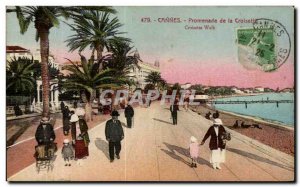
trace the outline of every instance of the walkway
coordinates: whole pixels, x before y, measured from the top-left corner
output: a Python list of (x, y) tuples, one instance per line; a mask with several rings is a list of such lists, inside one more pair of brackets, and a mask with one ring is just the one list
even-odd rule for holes
[[(136, 113), (134, 127), (131, 129), (124, 127), (125, 137), (122, 143), (121, 159), (110, 163), (108, 157), (108, 145), (105, 139), (104, 131), (105, 123), (96, 126), (90, 130), (91, 143), (89, 147), (91, 155), (80, 163), (73, 161), (71, 167), (65, 167), (59, 149), (52, 172), (41, 171), (38, 175), (35, 169), (35, 163), (12, 176), (7, 180), (12, 181), (122, 181), (292, 181), (294, 178), (294, 159), (290, 156), (268, 147), (264, 146), (253, 146), (243, 135), (232, 133), (232, 140), (228, 143), (226, 161), (221, 170), (213, 170), (209, 163), (209, 157), (210, 151), (208, 147), (208, 140), (205, 145), (200, 147), (200, 157), (198, 161), (198, 167), (194, 169), (190, 168), (190, 160), (187, 155), (187, 150), (189, 143), (189, 139), (192, 134), (200, 140), (202, 139), (211, 122), (191, 111), (180, 111), (178, 115), (178, 126), (172, 126), (170, 119), (170, 113), (167, 106), (160, 106), (159, 103), (153, 103), (150, 108), (135, 108)], [(122, 122), (125, 122), (123, 113), (120, 117)], [(269, 149), (264, 152), (263, 149)]]

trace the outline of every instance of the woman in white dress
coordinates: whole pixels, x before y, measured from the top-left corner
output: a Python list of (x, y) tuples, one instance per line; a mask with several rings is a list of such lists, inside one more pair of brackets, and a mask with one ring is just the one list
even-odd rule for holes
[(226, 146), (225, 142), (222, 138), (222, 135), (226, 133), (225, 128), (222, 126), (223, 124), (221, 119), (218, 118), (213, 120), (213, 124), (208, 130), (203, 139), (201, 143), (202, 146), (209, 137), (210, 137), (209, 147), (211, 151), (211, 155), (210, 162), (211, 163), (213, 168), (216, 169), (221, 169), (220, 164), (225, 162), (225, 146)]

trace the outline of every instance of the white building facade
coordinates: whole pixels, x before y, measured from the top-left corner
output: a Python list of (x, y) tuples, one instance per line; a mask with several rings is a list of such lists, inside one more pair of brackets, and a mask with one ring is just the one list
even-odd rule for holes
[[(18, 46), (6, 46), (6, 60), (9, 61), (14, 58), (16, 58), (16, 59), (25, 57), (31, 59), (41, 62), (40, 50), (38, 49), (33, 52), (33, 53), (28, 49)], [(50, 80), (50, 87), (49, 98), (51, 106), (51, 111), (55, 111), (60, 108), (59, 107), (59, 92), (57, 88), (58, 86), (57, 80)], [(37, 97), (35, 101), (32, 104), (33, 110), (36, 112), (42, 112), (42, 83), (41, 79), (36, 79), (37, 87), (36, 93)], [(49, 61), (53, 67), (57, 69), (61, 69), (61, 67), (56, 61), (53, 54), (52, 56), (51, 52), (49, 55)]]
[(18, 46), (6, 46), (6, 60), (9, 61), (15, 58), (17, 59), (21, 57), (21, 58), (24, 57), (31, 59), (33, 56), (29, 49), (26, 49), (22, 47)]
[[(159, 62), (157, 59), (154, 64), (144, 62), (140, 61), (138, 63), (139, 68), (137, 67), (133, 67), (130, 71), (129, 76), (131, 76), (133, 81), (135, 82), (136, 86), (136, 88), (139, 88), (144, 89), (147, 84), (148, 84), (145, 80), (148, 75), (152, 72), (160, 72), (159, 63)], [(139, 58), (141, 58), (140, 57), (137, 51), (133, 54)]]
[[(52, 67), (57, 69), (61, 70), (61, 66), (57, 63), (55, 58), (53, 54), (50, 52), (49, 54), (48, 61), (51, 65)], [(36, 49), (33, 53), (32, 55), (35, 61), (36, 60), (40, 62), (41, 62), (41, 60), (40, 49)]]

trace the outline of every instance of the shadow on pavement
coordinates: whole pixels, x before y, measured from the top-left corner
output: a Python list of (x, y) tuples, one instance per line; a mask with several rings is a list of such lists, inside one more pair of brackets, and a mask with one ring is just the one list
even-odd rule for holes
[(95, 143), (96, 147), (104, 153), (104, 154), (107, 158), (109, 160), (108, 144), (107, 141), (103, 140), (100, 138), (96, 138)]
[(230, 147), (226, 148), (226, 150), (227, 150), (234, 153), (238, 154), (244, 157), (248, 158), (262, 162), (272, 165), (285, 169), (290, 171), (294, 171), (294, 169), (290, 167), (284, 165), (270, 160), (266, 158), (256, 155), (252, 153), (251, 153), (241, 150), (233, 148), (228, 148)]
[(190, 166), (191, 163), (190, 163), (184, 159), (170, 151), (168, 150), (162, 149), (160, 150), (164, 152), (172, 158), (182, 162), (185, 164)]
[[(178, 146), (169, 144), (164, 142), (164, 143), (168, 149), (169, 150), (162, 149), (160, 149), (174, 159), (178, 160), (190, 166), (191, 163), (187, 161), (180, 156), (176, 154), (176, 152), (188, 158), (190, 158), (189, 152), (187, 148), (183, 148)], [(201, 165), (206, 165), (210, 167), (211, 166), (209, 162), (206, 160), (202, 158), (198, 157), (197, 163)]]
[(153, 120), (158, 121), (164, 123), (174, 125), (170, 122), (166, 121), (160, 119), (154, 118), (153, 119)]

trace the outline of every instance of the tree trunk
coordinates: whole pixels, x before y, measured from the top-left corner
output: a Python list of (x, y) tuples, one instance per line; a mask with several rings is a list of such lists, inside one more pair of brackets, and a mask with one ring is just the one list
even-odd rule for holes
[(93, 57), (94, 59), (95, 49), (94, 47), (91, 53), (91, 58), (90, 56), (91, 60)]
[(99, 61), (102, 57), (103, 47), (100, 45), (96, 46), (96, 49), (95, 49), (97, 53), (97, 60)]
[(85, 102), (86, 103), (85, 108), (85, 113), (86, 111), (85, 118), (87, 122), (91, 120), (92, 121), (93, 121), (92, 104), (93, 101), (95, 97), (95, 93), (96, 94), (94, 90), (93, 92), (89, 97), (89, 99), (86, 94), (87, 93), (82, 93), (82, 98), (83, 102)]
[(93, 102), (89, 101), (85, 103), (87, 104), (85, 106), (86, 116), (85, 117), (87, 122), (91, 120), (92, 121), (93, 120), (92, 117), (92, 107), (91, 103)]
[(41, 64), (41, 71), (42, 85), (43, 111), (42, 116), (44, 117), (48, 117), (50, 116), (49, 99), (49, 76), (48, 67), (49, 47), (49, 37), (48, 39), (49, 33), (49, 29), (39, 29), (38, 31), (40, 38), (40, 44)]
[[(97, 49), (95, 49), (97, 53), (97, 62), (100, 62), (100, 60), (102, 57), (103, 47), (100, 45), (99, 45), (95, 47)], [(100, 68), (101, 71), (103, 68), (103, 64), (101, 61), (100, 65), (99, 69)]]
[(117, 105), (114, 104), (116, 97), (115, 93), (116, 95), (116, 90), (113, 90), (114, 92), (112, 95), (111, 101), (112, 99), (111, 107), (111, 111), (116, 110), (117, 110)]

